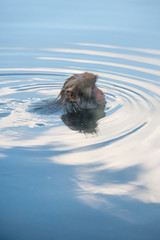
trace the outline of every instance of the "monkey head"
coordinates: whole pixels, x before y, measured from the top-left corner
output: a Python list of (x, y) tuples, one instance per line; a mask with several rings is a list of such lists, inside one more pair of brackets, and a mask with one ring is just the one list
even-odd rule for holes
[(79, 109), (93, 109), (97, 107), (98, 105), (105, 104), (105, 98), (104, 94), (96, 85), (97, 76), (96, 75), (91, 73), (86, 72), (81, 74), (76, 74), (67, 79), (63, 86), (59, 95), (59, 100), (57, 101), (63, 105), (67, 105), (74, 106), (72, 107)]

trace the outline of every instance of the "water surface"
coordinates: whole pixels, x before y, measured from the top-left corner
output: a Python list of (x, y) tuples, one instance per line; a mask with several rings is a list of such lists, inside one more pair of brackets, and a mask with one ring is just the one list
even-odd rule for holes
[[(159, 162), (160, 150), (160, 56), (160, 21), (159, 12), (160, 6), (158, 1), (115, 1), (111, 3), (107, 1), (68, 2), (34, 1), (25, 2), (16, 0), (14, 7), (12, 1), (8, 0), (2, 3), (0, 47), (0, 155), (1, 176), (0, 235), (2, 240), (19, 239), (97, 239), (123, 239), (155, 240), (160, 238), (159, 222), (160, 218), (160, 166)], [(107, 103), (105, 109), (105, 115), (96, 122), (95, 129), (92, 133), (80, 132), (74, 128), (65, 124), (61, 114), (48, 114), (48, 109), (42, 114), (27, 111), (33, 103), (53, 100), (57, 96), (66, 78), (76, 73), (81, 73), (86, 71), (93, 72), (99, 76), (97, 85), (105, 94)]]

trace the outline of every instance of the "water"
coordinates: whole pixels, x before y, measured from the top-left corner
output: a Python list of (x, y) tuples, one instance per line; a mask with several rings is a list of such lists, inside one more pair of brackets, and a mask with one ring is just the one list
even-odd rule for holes
[[(85, 239), (89, 240), (118, 239), (159, 240), (160, 236), (159, 224), (160, 218), (160, 192), (159, 188), (160, 178), (160, 107), (160, 17), (159, 13), (160, 5), (159, 1), (127, 1), (123, 0), (117, 1), (65, 1), (17, 1), (6, 0), (1, 2), (0, 27), (0, 166), (1, 170), (0, 181), (1, 186), (0, 205), (0, 239), (4, 240), (55, 239)], [(93, 72), (99, 76), (97, 85), (105, 94), (107, 103), (105, 107), (105, 113), (94, 124), (93, 131), (79, 131), (73, 126), (69, 126), (60, 113), (50, 115), (49, 108), (42, 114), (34, 113), (27, 111), (33, 103), (53, 100), (57, 96), (66, 78), (76, 73), (81, 73), (85, 71)]]

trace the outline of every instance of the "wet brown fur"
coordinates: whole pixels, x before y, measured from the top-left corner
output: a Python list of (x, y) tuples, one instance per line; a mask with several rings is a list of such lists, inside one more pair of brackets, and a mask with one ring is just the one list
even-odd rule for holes
[(62, 104), (64, 105), (68, 103), (69, 102), (67, 94), (67, 91), (70, 91), (75, 100), (76, 103), (80, 108), (81, 106), (84, 102), (86, 106), (90, 104), (93, 104), (92, 89), (96, 81), (97, 76), (95, 74), (87, 72), (84, 73), (80, 74), (76, 74), (67, 79), (62, 88), (57, 102)]

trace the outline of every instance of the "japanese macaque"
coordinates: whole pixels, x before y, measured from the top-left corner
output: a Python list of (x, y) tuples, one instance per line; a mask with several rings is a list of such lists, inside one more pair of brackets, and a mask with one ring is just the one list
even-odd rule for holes
[(64, 84), (56, 100), (51, 99), (43, 100), (39, 102), (32, 105), (29, 111), (31, 112), (48, 115), (54, 114), (60, 111), (62, 121), (67, 125), (70, 129), (75, 130), (82, 132), (88, 132), (92, 133), (96, 132), (97, 123), (98, 119), (99, 119), (105, 116), (105, 103), (106, 103), (104, 94), (96, 85), (97, 75), (90, 73), (86, 72), (81, 74), (76, 74), (67, 79)]
[(98, 105), (105, 104), (105, 98), (104, 94), (96, 85), (97, 76), (94, 74), (87, 72), (80, 74), (76, 74), (67, 79), (62, 88), (57, 101), (60, 104), (67, 107), (69, 111), (74, 111), (86, 109), (93, 109), (97, 107)]

